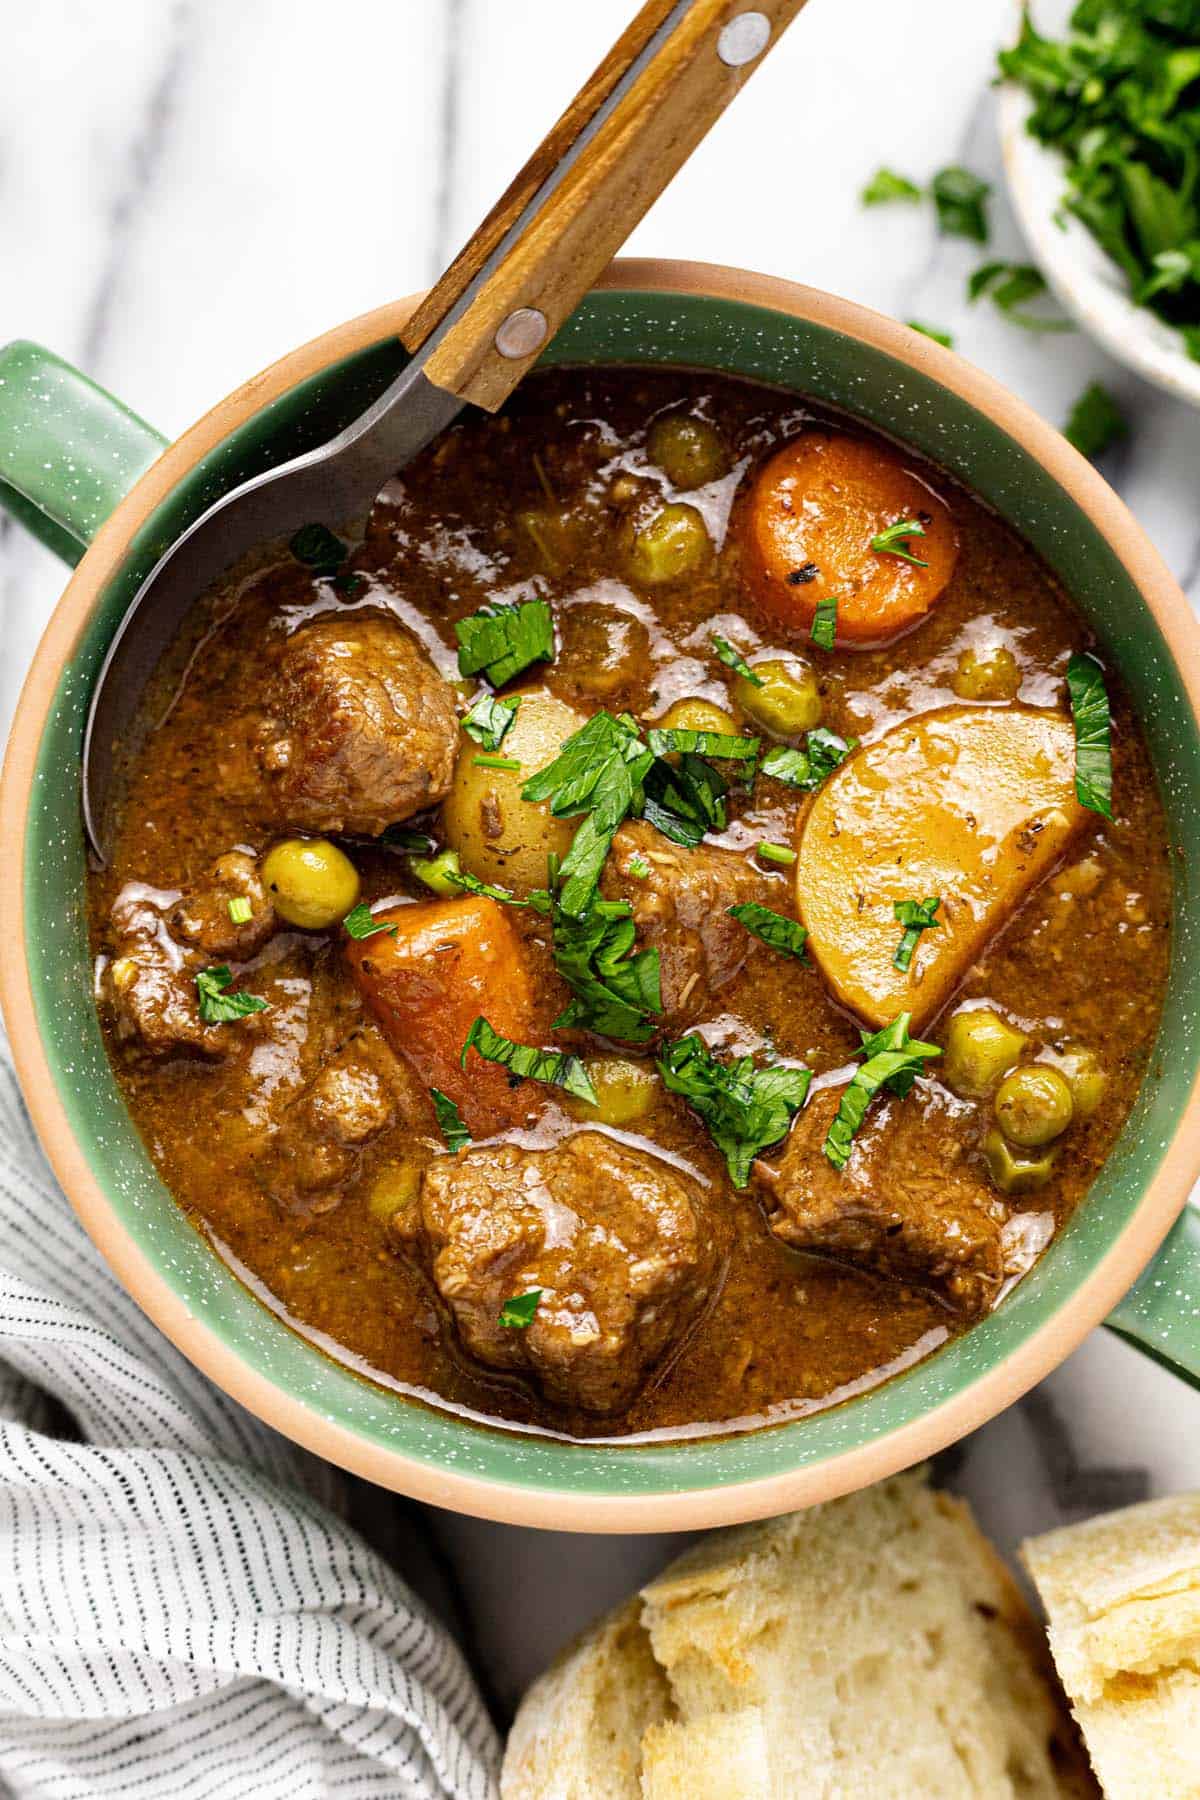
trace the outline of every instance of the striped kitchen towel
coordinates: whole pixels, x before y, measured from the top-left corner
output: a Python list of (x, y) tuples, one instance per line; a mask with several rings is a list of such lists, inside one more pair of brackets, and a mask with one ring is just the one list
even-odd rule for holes
[(0, 1791), (13, 1797), (64, 1800), (319, 1800), (333, 1796), (409, 1800), (495, 1800), (498, 1745), (474, 1684), (454, 1644), (392, 1569), (335, 1516), (339, 1475), (261, 1425), (199, 1375), (148, 1322), (102, 1265), (40, 1154), (0, 1036)]

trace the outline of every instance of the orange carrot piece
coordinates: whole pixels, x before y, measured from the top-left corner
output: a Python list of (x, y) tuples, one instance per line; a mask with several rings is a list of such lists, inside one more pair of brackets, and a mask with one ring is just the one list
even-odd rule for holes
[(480, 1136), (523, 1121), (537, 1105), (536, 1092), (528, 1083), (514, 1089), (504, 1069), (472, 1055), (465, 1070), (459, 1065), (463, 1044), (476, 1016), (483, 1014), (497, 1031), (521, 1043), (535, 1042), (536, 1018), (532, 986), (520, 937), (504, 907), (485, 897), (468, 895), (460, 899), (415, 903), (374, 913), (375, 924), (396, 925), (395, 935), (380, 932), (362, 940), (348, 940), (344, 951), (355, 980), (393, 1049), (408, 1060), (428, 1086), (436, 1086), (457, 1104), (468, 1129)]
[[(948, 508), (896, 452), (850, 435), (813, 429), (788, 442), (762, 468), (738, 510), (736, 527), (745, 579), (751, 595), (775, 623), (797, 633), (810, 631), (819, 600), (837, 596), (837, 646), (851, 650), (886, 644), (917, 624), (935, 603), (953, 573), (958, 550), (957, 533)], [(902, 520), (917, 520), (925, 534), (909, 538), (907, 547), (926, 567), (872, 548), (872, 540)]]

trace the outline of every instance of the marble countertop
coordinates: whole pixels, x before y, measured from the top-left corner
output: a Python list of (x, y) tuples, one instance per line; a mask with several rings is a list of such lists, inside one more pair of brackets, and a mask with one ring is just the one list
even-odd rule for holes
[[(440, 270), (634, 10), (634, 0), (340, 0), (126, 0), (103, 8), (78, 0), (41, 0), (8, 23), (0, 84), (0, 338), (34, 336), (80, 366), (166, 432), (177, 432), (256, 369), (335, 322), (425, 285)], [(882, 161), (919, 180), (956, 161), (994, 181), (993, 254), (1021, 255), (1023, 245), (1003, 197), (991, 80), (996, 45), (1015, 22), (1015, 0), (816, 0), (633, 236), (630, 250), (737, 264), (810, 282), (902, 318), (918, 318), (954, 333), (956, 346), (1058, 425), (1088, 381), (1099, 378), (1121, 399), (1132, 429), (1104, 467), (1196, 603), (1200, 600), (1200, 523), (1195, 502), (1200, 415), (1146, 387), (1078, 334), (1039, 339), (964, 297), (976, 247), (936, 236), (925, 208), (860, 209), (858, 190)], [(1149, 1493), (1200, 1485), (1200, 1397), (1102, 1331), (1096, 1334), (1041, 1388), (950, 1456), (946, 1471), (1005, 1545), (1050, 1523)], [(371, 1531), (408, 1567), (423, 1542), (420, 1579), (462, 1627), (501, 1714), (563, 1636), (662, 1562), (666, 1540), (540, 1535), (416, 1510), (385, 1498), (361, 1505)], [(6, 727), (29, 656), (64, 582), (60, 565), (10, 525), (0, 525), (0, 732)]]

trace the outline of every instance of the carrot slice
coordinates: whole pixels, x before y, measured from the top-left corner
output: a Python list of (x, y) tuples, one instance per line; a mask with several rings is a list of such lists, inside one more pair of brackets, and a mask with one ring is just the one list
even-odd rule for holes
[(424, 1082), (441, 1090), (458, 1105), (468, 1129), (479, 1136), (523, 1121), (537, 1101), (529, 1083), (514, 1089), (502, 1067), (472, 1057), (465, 1072), (460, 1065), (462, 1047), (474, 1018), (482, 1013), (499, 1033), (521, 1042), (537, 1042), (533, 988), (519, 935), (504, 908), (486, 897), (466, 896), (460, 899), (416, 903), (376, 912), (373, 922), (396, 927), (394, 935), (382, 933), (346, 943), (346, 957), (355, 980), (393, 1049), (413, 1065)]
[[(820, 599), (837, 597), (837, 645), (850, 650), (887, 644), (919, 622), (934, 604), (954, 572), (958, 546), (955, 526), (947, 507), (896, 452), (847, 434), (811, 429), (786, 444), (764, 465), (739, 509), (737, 527), (745, 579), (753, 597), (775, 623), (797, 632), (810, 630)], [(908, 538), (907, 548), (925, 567), (871, 547), (875, 538), (903, 520), (916, 520), (925, 534)]]

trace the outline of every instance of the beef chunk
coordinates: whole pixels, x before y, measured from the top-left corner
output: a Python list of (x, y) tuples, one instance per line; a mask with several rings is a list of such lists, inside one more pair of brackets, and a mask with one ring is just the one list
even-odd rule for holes
[[(740, 971), (754, 942), (741, 924), (728, 916), (728, 907), (750, 901), (770, 904), (772, 883), (746, 857), (726, 850), (701, 845), (693, 849), (677, 846), (646, 822), (630, 822), (617, 833), (604, 875), (604, 895), (629, 901), (641, 945), (659, 949), (664, 1032), (671, 1033), (706, 1015), (711, 998)], [(640, 880), (628, 867), (635, 856), (649, 864), (650, 875)]]
[(760, 1161), (754, 1170), (764, 1190), (771, 1229), (785, 1242), (799, 1249), (825, 1254), (932, 1290), (947, 1306), (971, 1318), (985, 1312), (995, 1298), (1003, 1275), (1002, 1231), (1007, 1211), (969, 1147), (954, 1128), (961, 1105), (934, 1081), (922, 1080), (904, 1100), (887, 1095), (873, 1101), (844, 1170), (838, 1171), (823, 1154), (822, 1145), (844, 1090), (832, 1087), (817, 1092), (795, 1123), (777, 1169)]
[[(154, 1056), (178, 1054), (218, 1058), (230, 1048), (229, 1025), (207, 1025), (200, 1016), (195, 974), (211, 960), (195, 948), (181, 944), (170, 934), (169, 916), (182, 899), (177, 893), (153, 889), (139, 883), (128, 883), (117, 896), (110, 915), (115, 941), (113, 955), (103, 967), (99, 983), (101, 999), (109, 1007), (118, 1040), (137, 1039)], [(255, 1029), (256, 1014), (238, 1024)]]
[[(724, 1256), (698, 1188), (665, 1162), (594, 1132), (581, 1132), (550, 1151), (488, 1145), (436, 1159), (425, 1174), (420, 1197), (420, 1227), (434, 1280), (470, 1353), (491, 1367), (528, 1373), (556, 1403), (601, 1414), (626, 1408), (667, 1350), (677, 1348), (715, 1290)], [(541, 1299), (528, 1329), (502, 1328), (498, 1315), (508, 1299), (540, 1288)]]
[(321, 616), (288, 638), (269, 692), (260, 759), (272, 795), (272, 822), (289, 828), (372, 836), (441, 800), (449, 792), (458, 739), (454, 693), (407, 631), (390, 616), (359, 611)]
[(408, 1069), (393, 1055), (373, 1023), (362, 1022), (322, 1062), (314, 1076), (286, 1106), (259, 1165), (258, 1176), (266, 1190), (289, 1212), (311, 1216), (335, 1207), (357, 1172), (363, 1151), (401, 1118), (417, 1123), (428, 1110), (427, 1096)]
[[(277, 929), (279, 923), (260, 877), (256, 857), (236, 850), (218, 859), (214, 865), (208, 882), (180, 899), (169, 914), (172, 933), (202, 951), (211, 961), (247, 960), (258, 952)], [(251, 918), (235, 924), (228, 909), (232, 900), (249, 901)]]

